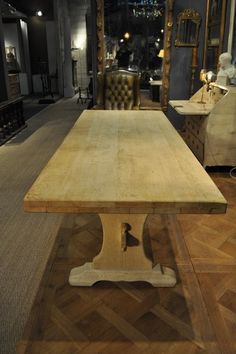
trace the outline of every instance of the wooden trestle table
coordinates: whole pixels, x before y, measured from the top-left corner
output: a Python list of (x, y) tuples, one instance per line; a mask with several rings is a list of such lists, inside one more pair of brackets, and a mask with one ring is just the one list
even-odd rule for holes
[(72, 285), (89, 286), (100, 280), (121, 281), (146, 281), (155, 286), (171, 287), (175, 285), (176, 279), (174, 271), (159, 264), (153, 266), (152, 262), (145, 254), (143, 246), (143, 227), (148, 214), (210, 213), (224, 213), (226, 209), (226, 201), (216, 186), (163, 113), (155, 111), (114, 111), (90, 110), (84, 111), (57, 151), (43, 170), (25, 197), (24, 202), (25, 210), (31, 212), (74, 213), (97, 213), (100, 217), (103, 229), (103, 245), (100, 253), (90, 262), (71, 270), (68, 282)]

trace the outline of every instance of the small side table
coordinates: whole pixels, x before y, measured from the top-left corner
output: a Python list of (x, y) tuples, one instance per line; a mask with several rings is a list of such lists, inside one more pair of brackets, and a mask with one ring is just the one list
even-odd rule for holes
[(152, 101), (157, 102), (161, 101), (160, 100), (160, 88), (162, 85), (162, 80), (151, 80), (149, 81), (150, 85), (151, 95)]

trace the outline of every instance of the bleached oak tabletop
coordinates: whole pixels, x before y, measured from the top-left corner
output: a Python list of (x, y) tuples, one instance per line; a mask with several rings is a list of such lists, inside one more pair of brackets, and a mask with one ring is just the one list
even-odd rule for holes
[(55, 212), (72, 213), (76, 212), (103, 213), (148, 213), (223, 213), (226, 209), (226, 201), (218, 189), (163, 113), (155, 111), (112, 111), (86, 110), (82, 114), (59, 148), (39, 176), (25, 197), (24, 206), (26, 211), (43, 212)]
[(146, 255), (144, 247), (143, 229), (148, 214), (157, 213), (223, 213), (226, 209), (226, 201), (210, 178), (179, 135), (162, 112), (150, 111), (103, 111), (91, 110), (84, 112), (40, 175), (26, 196), (24, 203), (26, 210), (35, 212), (98, 213), (101, 220), (103, 232), (103, 243), (100, 253), (90, 262), (72, 269), (69, 278), (69, 283), (74, 286), (90, 286), (100, 280), (119, 281), (146, 281), (155, 286), (170, 287), (176, 284), (175, 272), (171, 269), (152, 262)]

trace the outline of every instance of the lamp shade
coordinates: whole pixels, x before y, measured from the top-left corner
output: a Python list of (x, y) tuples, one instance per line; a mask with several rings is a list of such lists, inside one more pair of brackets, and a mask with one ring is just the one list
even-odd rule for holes
[(161, 49), (158, 55), (158, 57), (163, 58), (164, 58), (164, 49)]

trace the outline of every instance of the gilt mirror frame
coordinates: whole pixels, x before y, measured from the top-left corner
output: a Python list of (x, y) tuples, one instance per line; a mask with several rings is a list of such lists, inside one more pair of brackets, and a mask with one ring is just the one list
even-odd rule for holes
[(198, 42), (199, 32), (201, 21), (201, 17), (199, 13), (194, 9), (185, 9), (184, 11), (180, 12), (177, 16), (177, 31), (175, 43), (175, 46), (182, 47), (194, 47), (198, 46)]
[(232, 54), (232, 59), (235, 60), (236, 60), (236, 0), (231, 0), (230, 15), (229, 27), (229, 31), (228, 42), (227, 51)]
[[(170, 77), (171, 57), (171, 43), (172, 39), (173, 19), (173, 10), (174, 0), (167, 0), (166, 3), (165, 16), (164, 39), (164, 48), (163, 69), (162, 88), (160, 101), (162, 110), (166, 111), (168, 106), (169, 86)], [(103, 73), (105, 69), (104, 44), (104, 0), (96, 0), (96, 7), (97, 15), (96, 19), (97, 39), (97, 71)]]
[(210, 43), (209, 42), (209, 22), (211, 21), (213, 4), (212, 5), (212, 0), (207, 0), (206, 18), (205, 27), (205, 34), (203, 58), (203, 68), (207, 70), (214, 70), (213, 66), (209, 66), (207, 52), (211, 45), (213, 49), (215, 49), (214, 58), (216, 69), (218, 69), (218, 60), (219, 56), (222, 52), (223, 46), (223, 42), (225, 27), (226, 10), (227, 0), (218, 0), (217, 3), (221, 3), (220, 19), (220, 23), (218, 46), (215, 47), (215, 46)]

